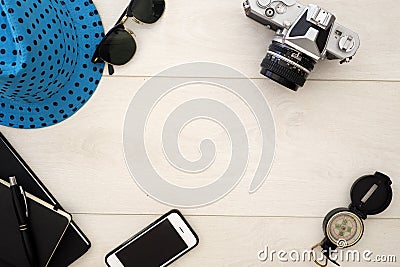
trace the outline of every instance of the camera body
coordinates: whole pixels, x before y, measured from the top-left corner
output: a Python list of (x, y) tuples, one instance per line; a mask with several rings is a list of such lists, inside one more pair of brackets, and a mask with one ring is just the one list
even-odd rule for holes
[(337, 23), (336, 18), (332, 13), (316, 5), (304, 5), (299, 3), (295, 0), (246, 0), (243, 4), (247, 16), (275, 31), (275, 35), (266, 56), (261, 64), (262, 69), (261, 74), (295, 91), (304, 85), (307, 78), (317, 62), (326, 59), (331, 60), (338, 59), (340, 63), (349, 62), (356, 53), (360, 45), (360, 41), (357, 33)]

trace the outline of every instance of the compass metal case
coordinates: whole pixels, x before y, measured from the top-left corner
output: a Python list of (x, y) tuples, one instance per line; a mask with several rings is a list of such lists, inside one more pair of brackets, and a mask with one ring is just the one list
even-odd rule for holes
[(319, 245), (323, 249), (323, 253), (326, 257), (325, 265), (320, 264), (314, 259), (315, 263), (320, 266), (326, 266), (328, 260), (335, 262), (330, 257), (330, 251), (340, 248), (347, 248), (352, 246), (359, 242), (364, 233), (364, 225), (363, 221), (370, 215), (375, 215), (380, 213), (387, 209), (391, 202), (393, 194), (391, 186), (392, 182), (389, 177), (377, 171), (374, 175), (367, 175), (360, 178), (353, 184), (350, 193), (352, 201), (348, 208), (338, 208), (331, 211), (327, 214), (323, 222), (323, 230), (326, 237), (318, 244), (311, 249), (316, 249)]

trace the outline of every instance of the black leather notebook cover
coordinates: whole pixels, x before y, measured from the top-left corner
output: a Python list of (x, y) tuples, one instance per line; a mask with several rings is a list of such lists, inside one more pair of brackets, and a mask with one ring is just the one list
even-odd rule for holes
[[(0, 132), (0, 179), (5, 177), (14, 176), (18, 177), (18, 183), (28, 192), (44, 201), (54, 205), (63, 210), (60, 205), (23, 160)], [(49, 267), (66, 267), (86, 253), (91, 246), (90, 242), (84, 234), (72, 220), (50, 262)], [(0, 267), (3, 267), (0, 261)]]
[[(53, 206), (46, 203), (40, 203), (33, 199), (27, 195), (27, 204), (30, 216), (29, 219), (29, 225), (34, 242), (34, 246), (38, 259), (38, 266), (41, 267), (47, 266), (70, 222), (71, 217), (64, 212), (61, 214), (54, 210)], [(30, 267), (23, 245), (18, 223), (15, 213), (10, 190), (9, 185), (0, 184), (0, 235), (1, 239), (0, 246), (0, 256), (5, 262), (10, 262), (19, 267)]]

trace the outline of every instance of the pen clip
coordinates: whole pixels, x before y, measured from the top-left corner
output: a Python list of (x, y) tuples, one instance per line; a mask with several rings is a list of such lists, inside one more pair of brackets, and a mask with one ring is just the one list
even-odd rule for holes
[(26, 216), (27, 219), (29, 215), (28, 210), (27, 201), (25, 192), (21, 186), (19, 186), (20, 191), (23, 197), (24, 201)]

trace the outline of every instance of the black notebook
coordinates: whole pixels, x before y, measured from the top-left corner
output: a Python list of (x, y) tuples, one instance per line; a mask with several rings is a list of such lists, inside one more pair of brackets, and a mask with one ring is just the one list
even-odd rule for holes
[[(18, 182), (26, 191), (39, 198), (63, 210), (61, 206), (41, 182), (29, 167), (18, 154), (15, 150), (0, 132), (0, 179), (6, 179), (10, 176), (14, 176), (18, 177)], [(84, 234), (72, 220), (50, 262), (49, 267), (66, 267), (86, 253), (90, 247), (90, 242)], [(0, 259), (0, 267), (3, 267), (2, 263), (2, 259)]]
[[(26, 193), (26, 197), (29, 214), (29, 225), (32, 235), (34, 243), (34, 247), (38, 260), (38, 266), (43, 267), (47, 266), (49, 262), (64, 234), (71, 220), (71, 216), (65, 212), (60, 210), (54, 209), (54, 206)], [(0, 255), (3, 261), (9, 262), (18, 267), (30, 267), (23, 245), (20, 231), (12, 200), (9, 184), (0, 180), (0, 235), (1, 239), (0, 246)]]

